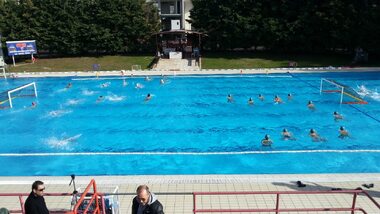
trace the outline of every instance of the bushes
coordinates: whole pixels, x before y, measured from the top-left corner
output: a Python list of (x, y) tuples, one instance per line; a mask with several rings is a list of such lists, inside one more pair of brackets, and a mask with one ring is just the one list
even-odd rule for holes
[(20, 4), (17, 4), (15, 0), (0, 0), (0, 31), (4, 37), (3, 41), (35, 39), (39, 49), (54, 54), (70, 55), (74, 54), (105, 53), (109, 54), (141, 51), (145, 51), (150, 48), (155, 47), (151, 42), (151, 35), (159, 30), (159, 21), (157, 9), (152, 4), (148, 3), (144, 0), (79, 0), (20, 0)]
[(249, 48), (261, 46), (277, 52), (301, 52), (318, 53), (330, 51), (343, 50), (351, 52), (358, 47), (380, 54), (380, 5), (378, 0), (359, 1), (355, 0), (326, 0), (322, 1), (308, 0), (284, 0), (280, 1), (266, 0), (227, 0), (223, 1), (211, 0), (193, 0), (194, 7), (190, 14), (193, 20), (193, 27), (208, 34), (207, 40), (204, 44), (206, 49), (221, 50), (229, 50), (237, 48)]

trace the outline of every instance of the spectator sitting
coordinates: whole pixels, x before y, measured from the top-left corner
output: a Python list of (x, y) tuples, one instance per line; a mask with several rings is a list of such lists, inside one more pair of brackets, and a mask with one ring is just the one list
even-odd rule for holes
[(289, 67), (297, 67), (298, 65), (298, 63), (294, 61), (289, 61), (288, 64)]

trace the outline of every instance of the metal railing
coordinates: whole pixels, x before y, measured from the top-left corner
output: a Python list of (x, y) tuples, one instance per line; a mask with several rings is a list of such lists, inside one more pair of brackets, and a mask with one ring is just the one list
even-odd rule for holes
[[(29, 193), (0, 193), (0, 197), (18, 197), (21, 209), (11, 210), (8, 211), (11, 213), (25, 213), (24, 204), (25, 204), (24, 197), (25, 197), (29, 196)], [(43, 195), (46, 196), (53, 196), (57, 197), (68, 196), (73, 197), (73, 194), (71, 193), (47, 193)], [(49, 212), (51, 213), (65, 213), (70, 210), (65, 210), (61, 209), (63, 210), (53, 210)]]
[[(212, 213), (219, 212), (217, 213), (228, 212), (272, 212), (277, 214), (283, 212), (305, 212), (309, 211), (314, 212), (351, 211), (352, 214), (354, 214), (356, 210), (366, 214), (368, 213), (362, 208), (356, 207), (357, 197), (359, 194), (363, 194), (365, 196), (378, 208), (380, 214), (380, 206), (366, 191), (360, 190), (340, 190), (336, 191), (271, 191), (237, 192), (193, 192), (193, 213)], [(197, 209), (197, 197), (202, 195), (275, 195), (276, 199), (275, 208), (251, 209)], [(335, 194), (352, 194), (353, 196), (352, 203), (351, 207), (343, 208), (332, 208), (334, 207), (326, 208), (280, 208), (280, 195), (317, 195), (319, 194), (324, 194), (328, 195)]]
[[(90, 213), (97, 214), (106, 213), (105, 208), (104, 193), (98, 193), (97, 190), (96, 184), (93, 178), (88, 185), (83, 193), (71, 194), (73, 193), (45, 193), (44, 196), (60, 196), (58, 197), (67, 196), (72, 197), (72, 201), (76, 201), (75, 205), (73, 209), (69, 209), (49, 210), (50, 214), (59, 214), (63, 213), (68, 214), (82, 214)], [(29, 193), (0, 193), (0, 197), (18, 197), (21, 209), (13, 210), (9, 210), (10, 213), (20, 213), (24, 214), (25, 210), (24, 205), (25, 205), (24, 196), (29, 196)], [(78, 200), (75, 199), (80, 196)], [(92, 187), (92, 193), (90, 191)]]
[[(380, 213), (380, 204), (372, 198), (365, 190), (335, 190), (333, 191), (264, 191), (242, 192), (160, 192), (156, 193), (156, 195), (193, 195), (193, 214), (199, 213), (246, 212), (271, 212), (276, 214), (286, 212), (329, 212), (348, 211), (353, 214), (360, 211), (362, 213), (367, 214), (364, 208), (357, 207), (357, 196), (362, 195), (371, 201), (375, 208), (379, 210), (378, 213)], [(270, 195), (275, 196), (275, 206), (272, 208), (258, 209), (260, 208), (250, 209), (197, 209), (197, 196), (201, 196), (206, 195), (210, 196), (217, 195)], [(101, 193), (97, 192), (97, 188), (94, 180), (92, 180), (84, 192), (79, 194), (65, 193), (47, 193), (43, 196), (65, 196), (73, 197), (81, 196), (77, 201), (73, 210), (50, 210), (50, 214), (67, 213), (65, 214), (94, 213), (106, 213), (105, 208), (105, 203), (104, 196), (115, 195), (132, 196), (137, 193)], [(280, 195), (332, 195), (336, 194), (349, 194), (353, 196), (351, 206), (343, 208), (342, 207), (336, 208), (332, 207), (314, 208), (280, 208)], [(0, 197), (18, 197), (20, 203), (21, 209), (17, 210), (10, 210), (10, 213), (25, 213), (23, 197), (30, 195), (26, 193), (0, 193)], [(91, 186), (94, 191), (90, 193)]]

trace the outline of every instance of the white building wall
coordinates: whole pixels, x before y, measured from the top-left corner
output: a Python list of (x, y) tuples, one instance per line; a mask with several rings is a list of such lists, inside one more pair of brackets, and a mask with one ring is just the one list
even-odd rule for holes
[(192, 0), (184, 0), (184, 24), (185, 30), (191, 30), (192, 26), (191, 28), (191, 23), (187, 22), (186, 19), (189, 20), (190, 20), (190, 11), (193, 7)]

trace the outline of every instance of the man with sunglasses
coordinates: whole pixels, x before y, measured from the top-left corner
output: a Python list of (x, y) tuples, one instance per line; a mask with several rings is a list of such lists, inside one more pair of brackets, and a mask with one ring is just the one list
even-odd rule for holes
[(32, 191), (26, 200), (24, 207), (25, 207), (25, 214), (49, 214), (49, 211), (46, 205), (43, 195), (44, 189), (45, 191), (44, 183), (41, 181), (35, 181), (32, 185)]
[(164, 214), (162, 205), (157, 199), (155, 195), (149, 191), (149, 187), (146, 185), (140, 185), (137, 189), (136, 191), (137, 195), (133, 200), (132, 210), (132, 214)]

